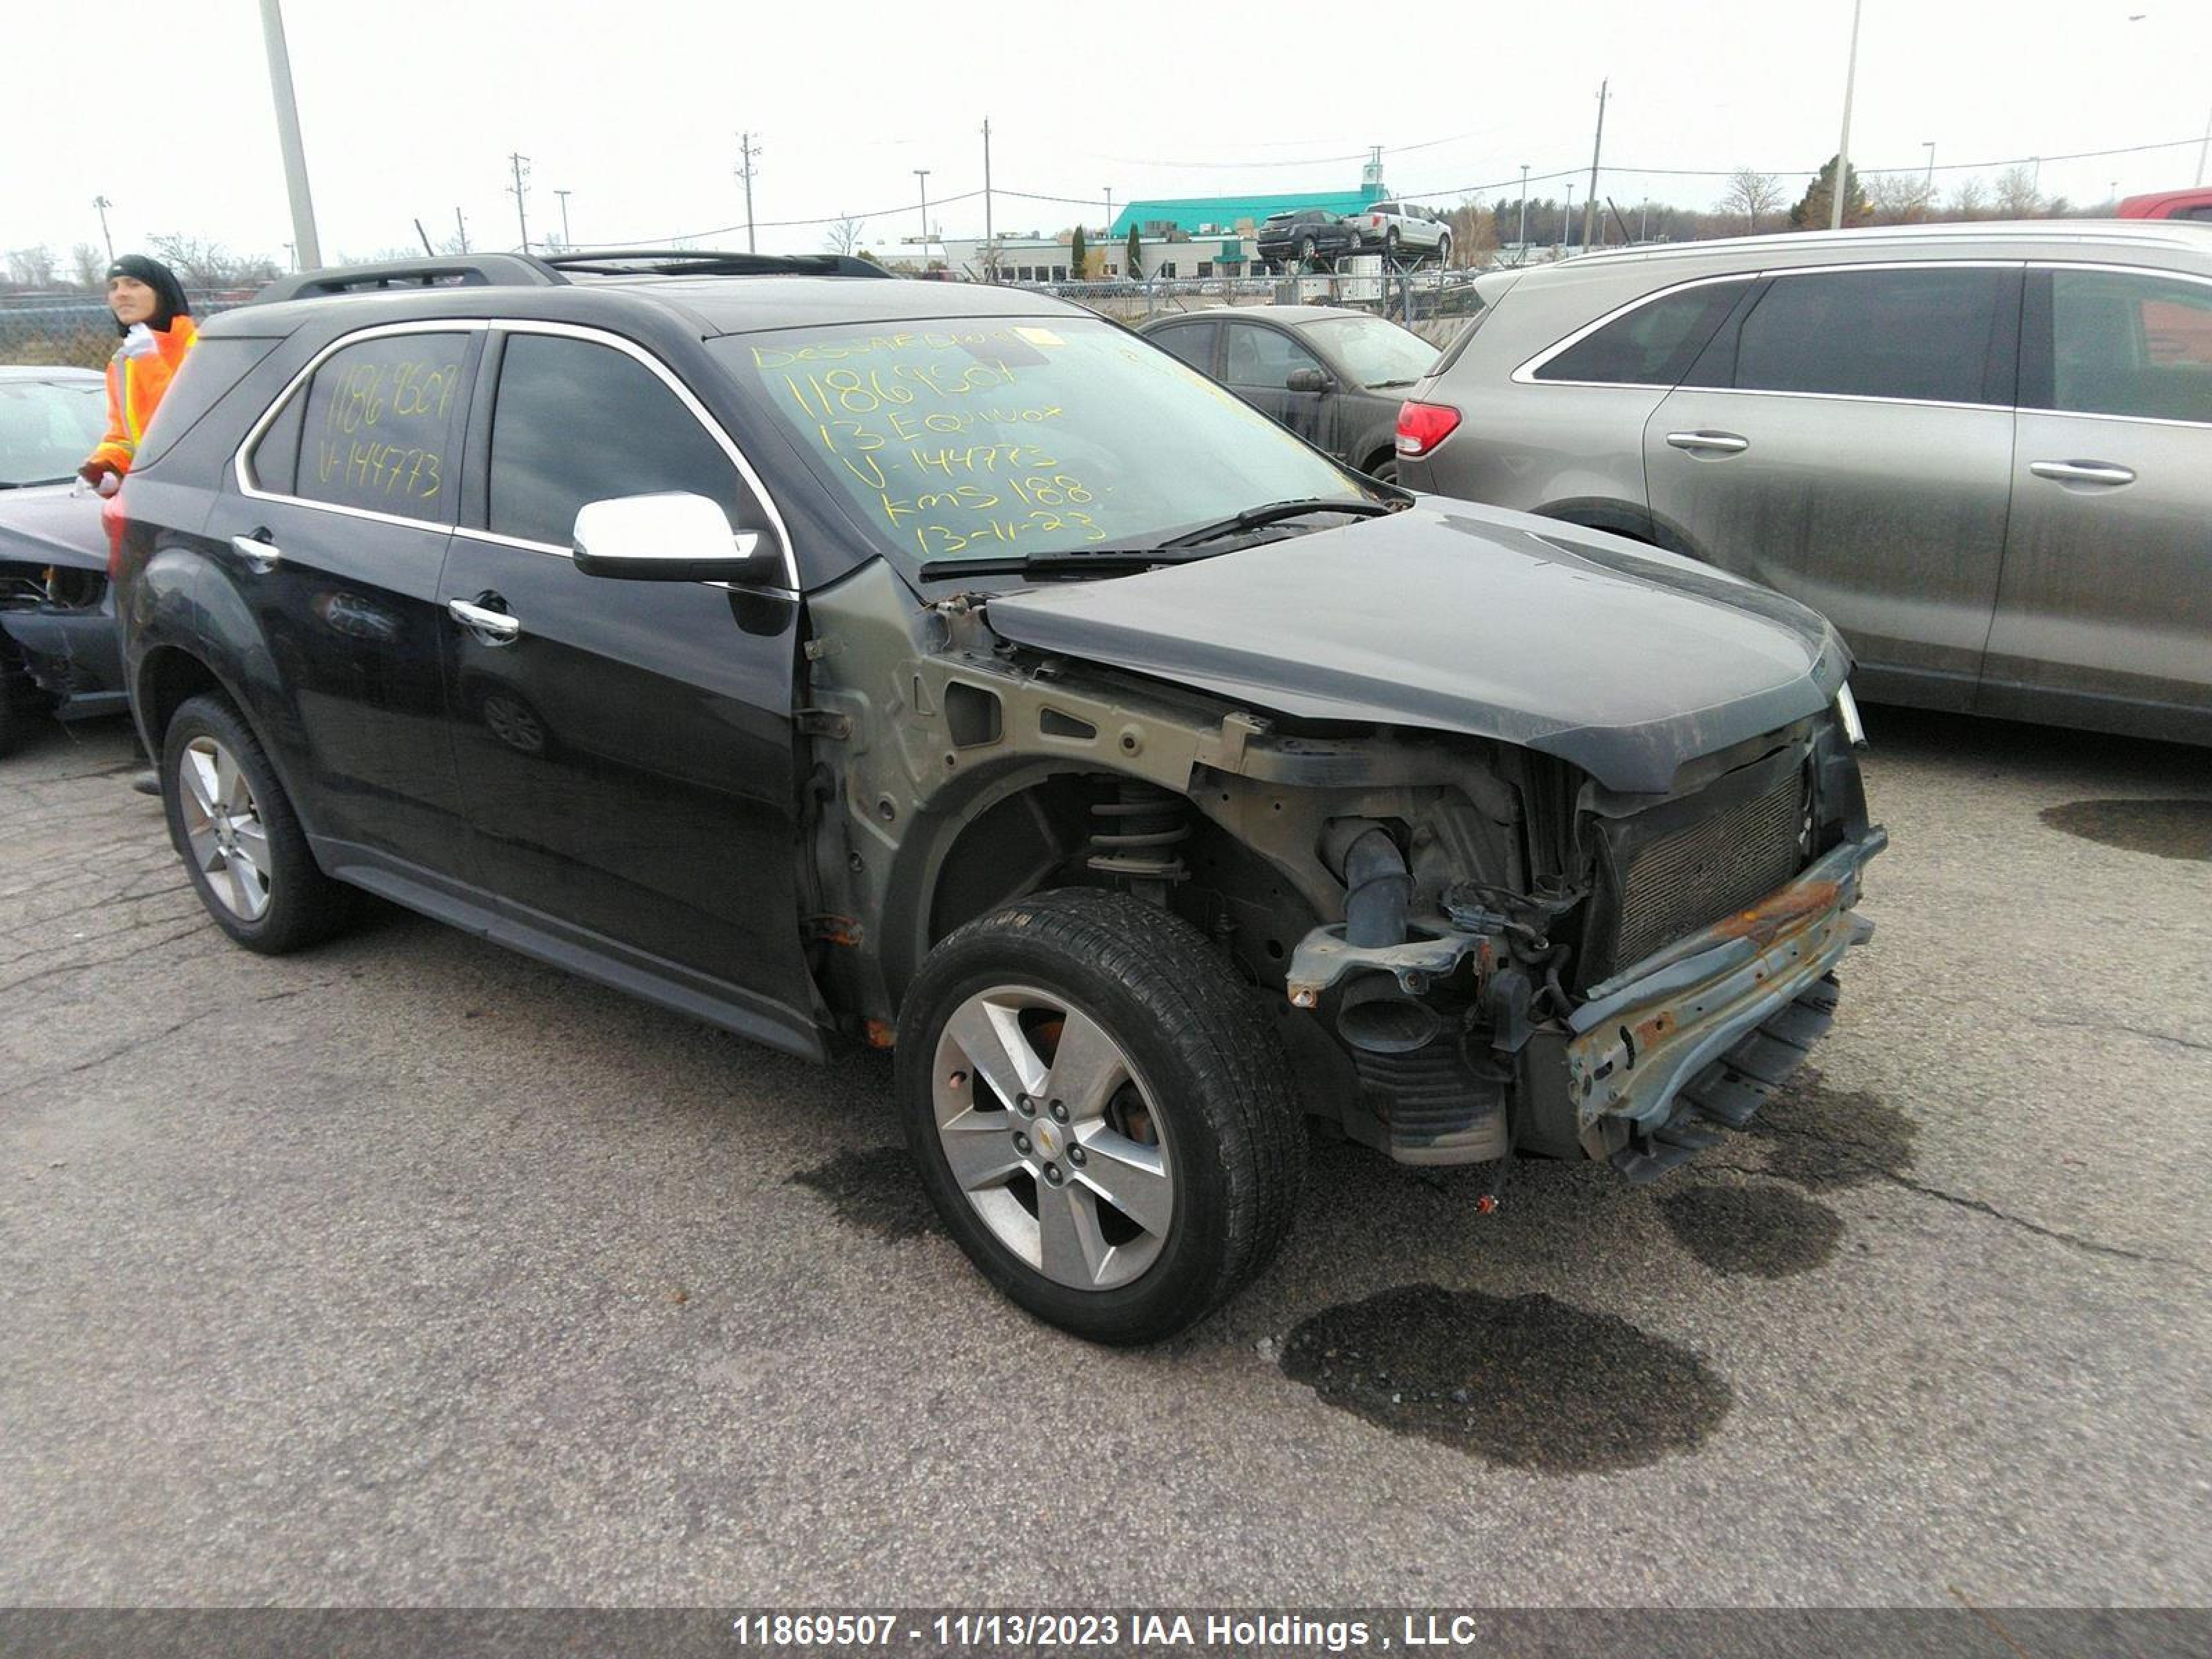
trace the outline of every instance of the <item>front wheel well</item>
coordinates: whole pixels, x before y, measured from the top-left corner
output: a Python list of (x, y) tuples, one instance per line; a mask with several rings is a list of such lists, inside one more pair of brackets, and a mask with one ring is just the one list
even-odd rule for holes
[(137, 675), (138, 708), (148, 740), (156, 753), (176, 710), (191, 697), (209, 692), (229, 697), (229, 690), (206, 664), (179, 647), (157, 647), (148, 653)]

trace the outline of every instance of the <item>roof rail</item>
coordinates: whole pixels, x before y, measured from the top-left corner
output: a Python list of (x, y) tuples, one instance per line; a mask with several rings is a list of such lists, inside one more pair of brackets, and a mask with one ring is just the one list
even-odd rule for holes
[(845, 253), (784, 255), (709, 250), (611, 248), (564, 252), (541, 256), (539, 262), (556, 271), (601, 276), (691, 276), (771, 274), (884, 277), (891, 274), (875, 262)]
[(282, 276), (263, 287), (252, 298), (255, 303), (368, 292), (447, 286), (546, 286), (567, 284), (568, 278), (536, 256), (488, 252), (324, 268)]
[(568, 284), (569, 274), (606, 276), (763, 275), (790, 275), (887, 277), (892, 274), (873, 261), (842, 254), (774, 255), (705, 250), (611, 248), (536, 255), (491, 252), (426, 258), (321, 269), (279, 277), (254, 294), (253, 303), (353, 294), (447, 286), (550, 286)]

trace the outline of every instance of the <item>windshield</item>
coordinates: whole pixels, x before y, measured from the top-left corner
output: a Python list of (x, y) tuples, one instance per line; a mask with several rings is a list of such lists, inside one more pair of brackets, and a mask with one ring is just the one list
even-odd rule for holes
[(82, 380), (0, 380), (0, 487), (63, 482), (71, 476), (100, 440), (105, 427), (105, 382), (94, 378)]
[(1097, 545), (1138, 549), (1261, 504), (1309, 498), (1358, 501), (1377, 500), (1337, 465), (1164, 350), (1097, 318), (1054, 316), (1033, 321), (951, 319), (917, 326), (846, 325), (728, 337), (713, 343), (737, 374), (756, 385), (818, 475), (852, 501), (885, 550), (926, 562), (1061, 552)]
[(1437, 347), (1396, 324), (1376, 317), (1352, 315), (1312, 322), (1304, 330), (1340, 361), (1361, 386), (1371, 387), (1411, 384), (1429, 372), (1440, 352)]

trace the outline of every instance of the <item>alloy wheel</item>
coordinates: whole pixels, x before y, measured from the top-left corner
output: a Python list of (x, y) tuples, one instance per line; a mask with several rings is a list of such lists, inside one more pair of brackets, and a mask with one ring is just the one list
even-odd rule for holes
[(268, 909), (271, 896), (271, 869), (268, 830), (250, 785), (234, 755), (210, 736), (194, 737), (179, 757), (178, 781), (183, 827), (192, 856), (209, 889), (228, 910), (243, 921), (258, 921)]
[(1098, 1022), (1060, 996), (1031, 987), (1006, 984), (976, 993), (962, 1002), (944, 1025), (937, 1047), (932, 1090), (939, 1139), (953, 1179), (1002, 1248), (1056, 1284), (1085, 1291), (1104, 1291), (1134, 1280), (1157, 1261), (1173, 1224), (1175, 1181), (1153, 1096), (1127, 1054)]

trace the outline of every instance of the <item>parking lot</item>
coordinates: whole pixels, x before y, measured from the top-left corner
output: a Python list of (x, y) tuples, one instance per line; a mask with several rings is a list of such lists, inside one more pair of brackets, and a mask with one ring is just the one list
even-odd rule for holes
[(2202, 1602), (2212, 1583), (2212, 1331), (2204, 1123), (2212, 1073), (2212, 781), (2202, 750), (1875, 709), (1868, 787), (1894, 840), (1869, 883), (1876, 939), (1849, 961), (1838, 1030), (1763, 1122), (1656, 1185), (1633, 1188), (1601, 1167), (1532, 1163), (1413, 1172), (1346, 1146), (1319, 1146), (1288, 1249), (1228, 1310), (1165, 1347), (1105, 1352), (1037, 1325), (992, 1293), (936, 1228), (894, 1139), (886, 1060), (862, 1054), (819, 1072), (394, 910), (332, 946), (276, 961), (230, 947), (187, 887), (118, 724), (52, 731), (0, 767), (1, 1137), (0, 1596), (11, 1602), (1261, 1602), (1938, 1603)]

